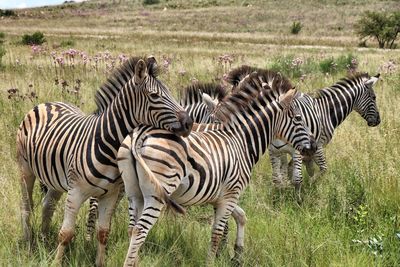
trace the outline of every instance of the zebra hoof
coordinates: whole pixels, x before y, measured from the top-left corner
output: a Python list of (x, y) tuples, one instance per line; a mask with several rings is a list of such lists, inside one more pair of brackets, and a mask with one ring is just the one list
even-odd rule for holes
[(243, 264), (242, 260), (236, 257), (233, 257), (231, 260), (231, 265), (234, 267), (239, 267), (243, 266)]

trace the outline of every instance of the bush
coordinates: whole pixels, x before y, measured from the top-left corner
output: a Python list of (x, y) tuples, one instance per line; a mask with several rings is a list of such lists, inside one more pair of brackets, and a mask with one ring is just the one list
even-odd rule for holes
[(27, 34), (23, 35), (22, 40), (22, 44), (27, 45), (39, 45), (43, 44), (46, 40), (45, 41), (44, 34), (41, 32), (36, 32), (31, 35)]
[(357, 66), (357, 59), (351, 54), (347, 54), (349, 55), (343, 55), (337, 58), (329, 58), (322, 60), (319, 64), (320, 71), (323, 73), (327, 73), (331, 74), (336, 73), (340, 71), (348, 71), (352, 72), (356, 70)]
[(143, 0), (143, 5), (150, 5), (157, 4), (161, 1), (157, 0)]
[(75, 41), (71, 39), (67, 39), (69, 40), (65, 40), (61, 41), (60, 46), (63, 47), (73, 47), (75, 45)]
[(304, 59), (300, 57), (296, 57), (293, 55), (287, 55), (283, 57), (279, 57), (275, 58), (269, 68), (275, 71), (281, 72), (281, 73), (290, 78), (299, 78), (304, 75), (312, 72), (319, 68), (312, 60), (308, 59)]
[(16, 15), (15, 11), (11, 10), (1, 10), (0, 8), (0, 17), (9, 17), (16, 16)]
[(298, 34), (301, 30), (303, 26), (301, 23), (302, 22), (293, 22), (292, 26), (291, 27), (291, 33), (294, 34)]
[(395, 42), (400, 31), (400, 12), (398, 11), (391, 14), (384, 13), (372, 12), (366, 11), (360, 19), (355, 26), (357, 32), (361, 39), (370, 38), (375, 38), (378, 42), (379, 48), (388, 48), (392, 49), (396, 47)]

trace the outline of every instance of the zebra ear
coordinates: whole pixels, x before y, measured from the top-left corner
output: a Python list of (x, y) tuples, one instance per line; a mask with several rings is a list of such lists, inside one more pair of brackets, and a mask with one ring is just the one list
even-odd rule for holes
[(151, 55), (147, 57), (148, 67), (148, 73), (153, 74), (155, 74), (157, 71), (157, 62), (154, 56), (152, 55)]
[(380, 75), (379, 73), (375, 76), (373, 76), (368, 79), (365, 83), (366, 86), (370, 88), (372, 88), (379, 79)]
[(295, 89), (290, 89), (289, 91), (279, 97), (279, 103), (282, 107), (285, 110), (289, 109), (290, 106), (293, 100), (297, 95), (297, 90)]
[(136, 63), (135, 70), (135, 84), (139, 84), (143, 82), (144, 79), (147, 75), (147, 70), (146, 63), (141, 59)]
[(202, 97), (203, 101), (206, 105), (207, 106), (207, 110), (211, 113), (214, 111), (218, 103), (218, 101), (217, 99), (213, 99), (210, 97), (211, 96), (205, 93), (202, 93)]

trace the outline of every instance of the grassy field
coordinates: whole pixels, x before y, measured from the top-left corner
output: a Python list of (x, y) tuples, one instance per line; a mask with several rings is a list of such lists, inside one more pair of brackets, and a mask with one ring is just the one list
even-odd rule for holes
[[(392, 10), (400, 8), (398, 1), (325, 0), (315, 1), (222, 1), (204, 0), (191, 3), (181, 0), (171, 0), (144, 7), (136, 1), (92, 1), (81, 4), (18, 11), (19, 17), (0, 19), (0, 31), (6, 34), (4, 46), (6, 50), (0, 69), (0, 161), (0, 266), (48, 266), (55, 255), (57, 233), (62, 221), (63, 205), (59, 206), (55, 215), (49, 244), (42, 243), (37, 235), (37, 247), (29, 254), (21, 241), (19, 173), (15, 159), (15, 139), (17, 128), (25, 113), (35, 105), (47, 101), (63, 101), (76, 104), (89, 113), (95, 109), (93, 94), (110, 72), (127, 55), (155, 55), (163, 71), (161, 78), (179, 98), (179, 88), (197, 81), (220, 81), (224, 73), (241, 64), (278, 68), (290, 77), (299, 90), (309, 92), (332, 84), (346, 74), (346, 64), (352, 59), (357, 70), (375, 74), (380, 71), (382, 77), (375, 89), (382, 120), (378, 128), (369, 128), (360, 116), (354, 113), (339, 127), (331, 143), (326, 148), (328, 171), (315, 186), (304, 182), (304, 203), (299, 207), (294, 200), (292, 189), (279, 193), (272, 189), (269, 160), (267, 154), (254, 169), (251, 184), (241, 198), (240, 204), (247, 213), (244, 266), (400, 266), (400, 166), (398, 162), (400, 155), (400, 50), (377, 50), (375, 42), (369, 41), (370, 48), (357, 48), (358, 38), (354, 35), (352, 25), (364, 10)], [(210, 238), (211, 207), (192, 207), (184, 218), (167, 213), (153, 229), (141, 251), (141, 266), (199, 266), (204, 265)], [(127, 228), (127, 204), (125, 199), (117, 210), (108, 247), (107, 266), (122, 266), (128, 245)], [(96, 250), (95, 242), (84, 241), (86, 204), (80, 212), (76, 237), (69, 249), (65, 261), (66, 266), (93, 266)], [(23, 33), (32, 33), (37, 30), (43, 31), (48, 41), (44, 46), (33, 48), (19, 44)], [(215, 266), (229, 266), (233, 251), (234, 223), (232, 219), (228, 248), (216, 261)], [(35, 213), (33, 223), (36, 233), (40, 230), (41, 196), (38, 186), (35, 190)], [(290, 26), (293, 21), (300, 21), (305, 25), (299, 35), (290, 35)], [(321, 69), (330, 59), (337, 63), (337, 67), (327, 73)]]

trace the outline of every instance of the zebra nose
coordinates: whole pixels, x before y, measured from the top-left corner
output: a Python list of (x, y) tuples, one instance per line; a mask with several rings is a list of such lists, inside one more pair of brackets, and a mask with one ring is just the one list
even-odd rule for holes
[(193, 125), (193, 121), (186, 111), (180, 111), (177, 116), (180, 123), (180, 129), (177, 129), (176, 132), (180, 135), (184, 136), (185, 137), (189, 135)]

